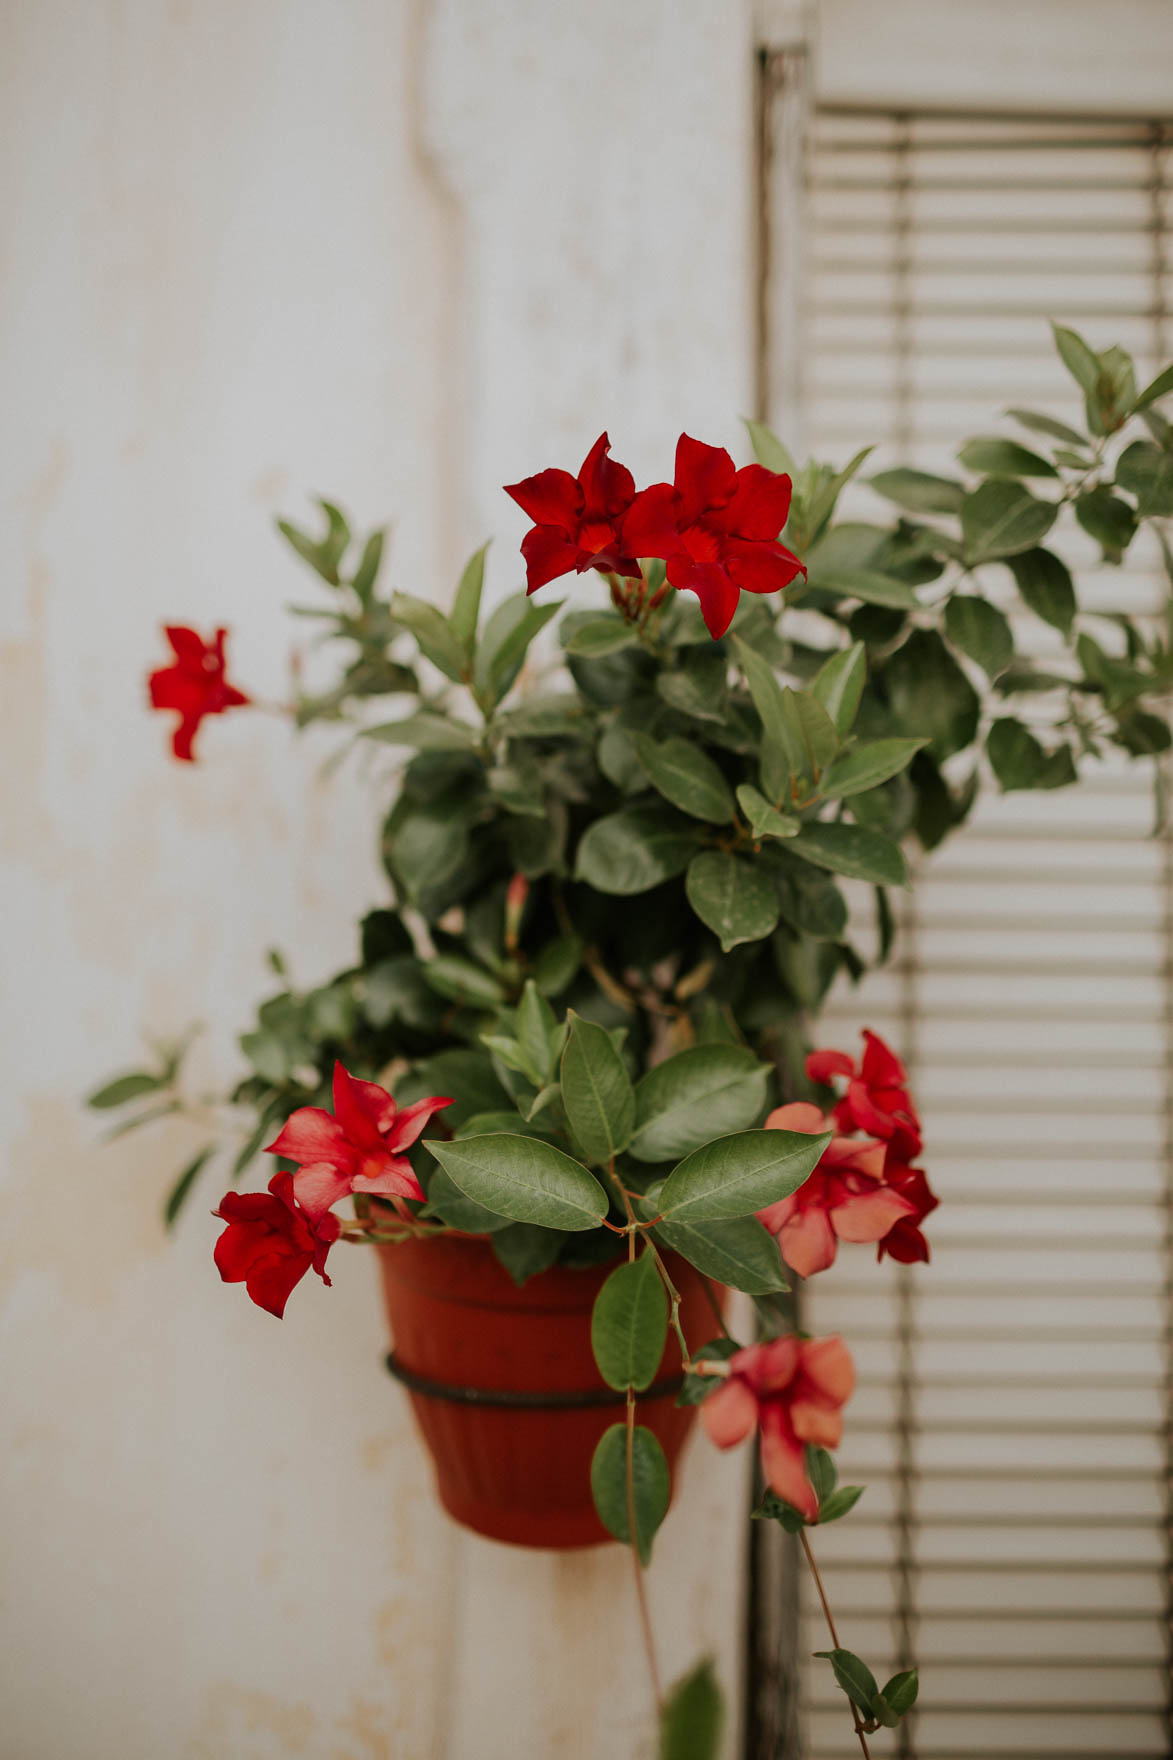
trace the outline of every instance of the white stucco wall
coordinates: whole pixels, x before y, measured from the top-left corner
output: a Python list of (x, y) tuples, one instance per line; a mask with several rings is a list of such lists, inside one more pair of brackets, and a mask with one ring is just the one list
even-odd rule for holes
[[(171, 1240), (158, 1221), (162, 1194), (200, 1134), (168, 1126), (102, 1150), (77, 1096), (136, 1056), (139, 1024), (165, 1032), (204, 1020), (197, 1067), (219, 1085), (239, 1067), (233, 1039), (268, 982), (262, 951), (279, 944), (307, 983), (350, 958), (354, 917), (381, 896), (370, 799), (352, 775), (320, 783), (329, 733), (294, 742), (278, 721), (243, 715), (205, 724), (198, 768), (169, 762), (164, 720), (144, 710), (143, 674), (163, 659), (161, 621), (231, 625), (233, 672), (252, 693), (278, 695), (297, 628), (281, 608), (314, 592), (270, 531), (274, 512), (304, 515), (307, 490), (340, 498), (363, 524), (393, 517), (395, 578), (416, 593), (446, 595), (462, 554), (494, 531), (493, 591), (512, 588), (520, 520), (496, 486), (555, 459), (575, 465), (604, 424), (637, 472), (662, 471), (681, 426), (734, 444), (750, 381), (750, 21), (741, 4), (414, 4), (43, 0), (6, 9), (0, 58), (0, 363), (6, 560), (1, 604), (4, 1153), (0, 1158), (3, 1546), (0, 1694), (5, 1760), (496, 1760), (520, 1754), (625, 1760), (648, 1752), (647, 1700), (625, 1556), (532, 1557), (460, 1536), (433, 1507), (428, 1470), (398, 1394), (382, 1375), (374, 1271), (359, 1254), (339, 1255), (334, 1291), (299, 1290), (281, 1327), (220, 1286), (209, 1260), (217, 1226), (198, 1203)], [(743, 1463), (696, 1449), (651, 1582), (669, 1674), (710, 1648), (736, 1684)]]

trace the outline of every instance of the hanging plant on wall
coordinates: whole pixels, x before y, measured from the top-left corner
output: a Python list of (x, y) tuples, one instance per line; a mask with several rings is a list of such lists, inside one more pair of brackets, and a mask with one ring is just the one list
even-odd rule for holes
[[(342, 1243), (376, 1246), (391, 1325), (390, 1369), (407, 1386), (451, 1514), (477, 1531), (521, 1544), (578, 1547), (612, 1537), (631, 1547), (667, 1760), (716, 1752), (721, 1705), (708, 1664), (663, 1693), (641, 1580), (671, 1495), (671, 1470), (695, 1413), (720, 1448), (758, 1436), (765, 1499), (754, 1513), (799, 1534), (828, 1619), (831, 1663), (859, 1740), (906, 1715), (918, 1692), (915, 1672), (880, 1683), (840, 1640), (815, 1566), (810, 1530), (849, 1513), (861, 1489), (837, 1486), (834, 1458), (855, 1376), (843, 1339), (805, 1336), (794, 1292), (844, 1251), (867, 1247), (908, 1265), (927, 1260), (935, 1198), (923, 1168), (921, 1123), (898, 1056), (871, 1032), (859, 1049), (816, 1049), (815, 1018), (832, 983), (887, 960), (894, 932), (890, 893), (909, 884), (908, 847), (931, 850), (964, 822), (987, 775), (1003, 790), (1069, 786), (1108, 743), (1141, 757), (1167, 750), (1171, 632), (1086, 614), (1051, 534), (1069, 513), (1118, 562), (1143, 526), (1154, 529), (1173, 577), (1161, 520), (1173, 516), (1173, 435), (1154, 405), (1173, 388), (1173, 368), (1139, 394), (1128, 357), (1057, 329), (1059, 352), (1086, 394), (1086, 434), (1031, 411), (1014, 414), (1035, 440), (969, 440), (956, 479), (900, 468), (870, 479), (900, 512), (891, 526), (835, 521), (840, 492), (865, 463), (797, 468), (768, 428), (750, 423), (755, 464), (682, 434), (671, 480), (638, 490), (601, 435), (577, 474), (549, 468), (507, 490), (533, 523), (522, 545), (528, 589), (483, 612), (484, 550), (469, 561), (450, 609), (381, 586), (382, 533), (355, 549), (345, 516), (326, 502), (322, 536), (280, 528), (330, 594), (311, 610), (347, 658), (334, 688), (294, 703), (297, 725), (335, 721), (394, 757), (376, 787), (391, 900), (362, 920), (355, 965), (309, 991), (283, 985), (240, 1041), (251, 1071), (229, 1097), (243, 1141), (203, 1146), (167, 1199), (170, 1224), (210, 1163), (242, 1176), (262, 1151), (274, 1158), (267, 1189), (221, 1197), (218, 1272), (276, 1317), (309, 1272), (328, 1284)], [(225, 638), (171, 627), (172, 662), (150, 676), (152, 705), (175, 715), (174, 757), (191, 762), (204, 719), (250, 704), (227, 677)], [(180, 1051), (95, 1093), (96, 1108), (134, 1107), (121, 1128), (183, 1109)], [(1019, 656), (1002, 600), (1011, 585), (1022, 609), (1062, 634), (1063, 659), (1045, 673)], [(753, 1299), (755, 1335), (731, 1337), (728, 1290)], [(531, 644), (558, 614), (559, 660), (534, 659)], [(871, 896), (875, 945), (862, 948), (859, 900)]]

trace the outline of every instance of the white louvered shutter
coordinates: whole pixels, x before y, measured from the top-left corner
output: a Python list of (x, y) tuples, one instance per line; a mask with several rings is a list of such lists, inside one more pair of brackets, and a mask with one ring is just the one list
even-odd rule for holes
[[(931, 1267), (876, 1267), (873, 1248), (841, 1247), (837, 1266), (810, 1284), (807, 1325), (846, 1334), (861, 1374), (840, 1456), (841, 1479), (870, 1487), (855, 1514), (815, 1537), (843, 1641), (884, 1672), (920, 1663), (923, 1707), (900, 1731), (869, 1738), (873, 1752), (936, 1760), (1147, 1760), (1173, 1751), (1169, 1730), (1169, 1572), (1170, 1166), (1173, 1147), (1173, 844), (1154, 838), (1151, 771), (1117, 758), (1095, 766), (1075, 789), (999, 797), (990, 781), (972, 822), (922, 866), (891, 967), (834, 992), (819, 1040), (852, 1050), (859, 1025), (872, 1025), (907, 1058), (927, 1129), (923, 1163), (943, 1203), (928, 1221)], [(776, 241), (763, 289), (771, 415), (785, 436), (798, 402), (803, 450), (839, 464), (878, 438), (868, 471), (902, 463), (955, 475), (957, 442), (981, 432), (1032, 438), (1000, 417), (1013, 404), (1079, 421), (1079, 398), (1051, 346), (1048, 317), (1135, 353), (1142, 384), (1170, 355), (1171, 121), (816, 109), (795, 170), (795, 58), (781, 56), (764, 78), (770, 211), (781, 179), (806, 196), (783, 270)], [(1125, 569), (1102, 568), (1095, 543), (1067, 524), (1056, 541), (1097, 612), (1153, 613), (1167, 593), (1155, 552), (1138, 541)], [(840, 1760), (860, 1752), (826, 1663), (805, 1667), (801, 1755)], [(1011, 614), (1020, 651), (1044, 659), (1062, 640), (1017, 604), (1008, 570), (993, 568), (981, 586)], [(799, 1654), (828, 1647), (813, 1598), (803, 1594)], [(892, 508), (862, 487), (845, 504), (855, 518), (890, 518)], [(1039, 699), (1017, 698), (1009, 710), (1028, 719)]]

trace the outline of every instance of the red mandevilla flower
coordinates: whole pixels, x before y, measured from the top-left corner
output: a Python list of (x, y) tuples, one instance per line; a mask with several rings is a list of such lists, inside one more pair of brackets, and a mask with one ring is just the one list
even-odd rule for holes
[(635, 496), (634, 479), (626, 468), (608, 457), (610, 442), (605, 431), (594, 444), (576, 478), (562, 469), (548, 469), (509, 487), (505, 491), (535, 523), (520, 547), (527, 564), (527, 590), (530, 594), (551, 580), (574, 570), (580, 573), (592, 568), (640, 579), (641, 568), (621, 536), (622, 522)]
[(296, 1196), (310, 1218), (319, 1218), (344, 1196), (354, 1192), (397, 1198), (423, 1200), (424, 1194), (405, 1152), (419, 1138), (432, 1115), (453, 1102), (447, 1097), (424, 1098), (400, 1111), (389, 1093), (377, 1084), (356, 1079), (337, 1061), (333, 1077), (334, 1115), (316, 1106), (295, 1110), (267, 1151), (300, 1164), (293, 1183)]
[(805, 1445), (837, 1448), (842, 1435), (842, 1407), (853, 1390), (855, 1376), (850, 1355), (839, 1336), (803, 1341), (793, 1334), (741, 1349), (729, 1359), (731, 1375), (701, 1406), (702, 1422), (712, 1442), (724, 1449), (743, 1441), (757, 1426), (760, 1430), (763, 1471), (768, 1487), (810, 1521), (818, 1520), (818, 1500), (806, 1472)]
[(899, 1159), (914, 1158), (922, 1148), (920, 1121), (907, 1088), (908, 1077), (902, 1063), (878, 1035), (864, 1029), (865, 1050), (859, 1067), (847, 1053), (831, 1050), (818, 1050), (807, 1056), (805, 1073), (812, 1082), (830, 1085), (837, 1076), (847, 1077), (847, 1090), (834, 1109), (835, 1121), (843, 1132), (863, 1131), (888, 1143)]
[[(835, 1261), (838, 1241), (857, 1243), (881, 1242), (900, 1223), (916, 1217), (917, 1207), (911, 1196), (889, 1186), (884, 1180), (885, 1144), (835, 1135), (809, 1178), (792, 1194), (758, 1213), (758, 1219), (777, 1239), (782, 1260), (804, 1278), (829, 1267)], [(818, 1107), (805, 1103), (794, 1103), (775, 1109), (767, 1118), (765, 1128), (820, 1134), (829, 1127)]]
[(212, 643), (206, 644), (196, 631), (182, 626), (169, 626), (164, 630), (175, 654), (174, 664), (151, 672), (148, 681), (151, 705), (157, 709), (178, 711), (179, 720), (172, 737), (172, 750), (177, 759), (194, 762), (193, 741), (203, 717), (250, 703), (249, 697), (226, 682), (224, 646), (227, 632), (223, 627), (217, 629)]
[(737, 471), (728, 452), (681, 434), (676, 451), (674, 485), (656, 484), (636, 497), (623, 527), (624, 544), (638, 555), (661, 557), (666, 563), (668, 582), (675, 588), (696, 592), (709, 633), (717, 640), (726, 632), (737, 608), (741, 590), (765, 595), (782, 590), (806, 569), (799, 559), (777, 541), (789, 514), (792, 486), (790, 477), (754, 463)]
[(313, 1219), (295, 1200), (292, 1174), (280, 1171), (271, 1179), (267, 1193), (227, 1193), (214, 1214), (228, 1224), (216, 1243), (214, 1259), (224, 1282), (244, 1282), (251, 1300), (280, 1319), (290, 1294), (311, 1267), (328, 1287), (332, 1283), (325, 1270), (326, 1257), (342, 1226), (332, 1213)]

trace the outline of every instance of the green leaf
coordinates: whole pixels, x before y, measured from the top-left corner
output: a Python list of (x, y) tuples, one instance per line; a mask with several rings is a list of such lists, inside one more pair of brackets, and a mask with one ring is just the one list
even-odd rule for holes
[(1058, 511), (1057, 504), (1036, 499), (1021, 483), (1002, 478), (990, 478), (965, 496), (961, 508), (961, 524), (966, 563), (972, 565), (1009, 556), (1036, 546), (1054, 524)]
[(855, 642), (850, 647), (830, 656), (810, 683), (811, 694), (820, 701), (829, 714), (840, 736), (846, 736), (853, 725), (866, 679), (866, 650), (863, 642)]
[(611, 1272), (595, 1300), (592, 1313), (591, 1340), (595, 1362), (604, 1381), (614, 1389), (643, 1391), (651, 1384), (660, 1365), (666, 1343), (669, 1317), (668, 1297), (656, 1267), (654, 1255), (645, 1249), (638, 1259), (620, 1265)]
[(993, 680), (1014, 658), (1013, 637), (1009, 623), (1001, 611), (985, 599), (976, 595), (955, 593), (948, 599), (945, 610), (945, 631), (951, 643), (978, 664)]
[(335, 586), (340, 585), (338, 566), (350, 541), (350, 531), (345, 517), (337, 507), (323, 499), (317, 503), (327, 517), (327, 531), (322, 539), (314, 539), (287, 521), (277, 520), (278, 529), (299, 555), (329, 584)]
[(753, 1215), (717, 1222), (710, 1221), (700, 1225), (674, 1221), (657, 1224), (654, 1233), (659, 1241), (685, 1258), (703, 1274), (725, 1285), (753, 1295), (764, 1295), (786, 1290), (789, 1286), (784, 1275), (777, 1242)]
[(840, 754), (822, 779), (819, 791), (827, 798), (843, 798), (865, 791), (887, 780), (905, 769), (917, 751), (928, 743), (926, 739), (888, 738), (858, 746)]
[[(480, 1235), (492, 1234), (521, 1224), (512, 1224), (504, 1217), (467, 1197), (453, 1181), (443, 1168), (436, 1168), (428, 1184), (428, 1202), (422, 1214), (426, 1217), (437, 1217), (449, 1226), (469, 1234)], [(515, 1126), (516, 1118), (509, 1114)]]
[(807, 583), (809, 588), (826, 590), (861, 600), (866, 603), (897, 609), (912, 609), (918, 604), (914, 591), (908, 583), (874, 570), (842, 569), (831, 571), (812, 568)]
[(794, 460), (784, 445), (766, 424), (746, 418), (745, 423), (757, 462), (773, 472), (789, 474), (793, 478), (797, 471)]
[(538, 633), (562, 608), (561, 601), (536, 606), (524, 593), (508, 597), (490, 616), (482, 633), (474, 667), (474, 684), (482, 696), (495, 703), (503, 697), (514, 681), (523, 664), (530, 644)]
[(381, 724), (363, 730), (363, 736), (391, 746), (414, 747), (423, 750), (468, 751), (475, 749), (477, 736), (473, 727), (442, 714), (429, 711), (421, 711), (400, 721)]
[(161, 1077), (147, 1072), (133, 1072), (116, 1079), (98, 1089), (87, 1098), (86, 1105), (94, 1109), (105, 1110), (120, 1106), (129, 1101), (160, 1090), (165, 1084)]
[(914, 737), (928, 736), (930, 753), (938, 762), (971, 744), (977, 731), (981, 706), (976, 691), (935, 630), (914, 630), (906, 641), (887, 661), (881, 673), (890, 707), (904, 733)]
[(845, 876), (881, 885), (907, 886), (907, 868), (903, 852), (898, 843), (872, 830), (844, 822), (813, 822), (804, 826), (803, 831), (786, 846), (788, 850), (817, 866)]
[(1044, 433), (1077, 448), (1087, 448), (1087, 437), (1068, 425), (1048, 415), (1019, 408), (1010, 408), (1006, 413), (1022, 425), (1033, 431)]
[(595, 821), (589, 826), (578, 846), (575, 876), (605, 893), (624, 896), (645, 892), (684, 870), (697, 848), (697, 833), (686, 821), (655, 807), (628, 807)]
[(656, 790), (674, 805), (694, 817), (716, 824), (727, 824), (735, 815), (734, 799), (724, 775), (711, 757), (700, 747), (680, 736), (658, 741), (647, 734), (636, 733), (634, 740), (641, 764)]
[(812, 694), (796, 691), (788, 687), (783, 692), (783, 706), (791, 752), (801, 753), (803, 774), (816, 780), (834, 757), (839, 747), (839, 736), (834, 722), (823, 704)]
[(553, 997), (564, 991), (579, 969), (584, 951), (584, 942), (580, 936), (572, 933), (557, 938), (542, 949), (534, 962), (534, 982), (544, 996)]
[(557, 1053), (561, 1046), (562, 1034), (552, 1010), (542, 995), (534, 979), (530, 977), (527, 981), (516, 1011), (516, 1034), (521, 1047), (545, 1081), (553, 1076)]
[(889, 1710), (898, 1718), (902, 1717), (916, 1701), (918, 1690), (918, 1674), (916, 1670), (910, 1670), (893, 1675), (882, 1690), (882, 1697)]
[(678, 669), (657, 672), (655, 684), (656, 692), (666, 704), (691, 718), (717, 722), (724, 721), (727, 696), (727, 662), (720, 653), (711, 653), (704, 650), (685, 649)]
[(204, 1147), (183, 1170), (167, 1198), (164, 1211), (164, 1220), (166, 1228), (170, 1229), (174, 1224), (198, 1176), (205, 1165), (215, 1152), (217, 1145), (211, 1144)]
[(1112, 434), (1122, 427), (1133, 407), (1137, 393), (1134, 364), (1130, 355), (1120, 347), (1112, 347), (1097, 356), (1097, 375), (1094, 387), (1085, 397), (1085, 412), (1090, 431), (1095, 435)]
[(425, 1144), (460, 1190), (487, 1209), (509, 1219), (578, 1233), (597, 1227), (607, 1213), (609, 1200), (599, 1183), (585, 1167), (546, 1141), (519, 1134), (487, 1134), (446, 1142), (429, 1138)]
[(1034, 548), (1007, 559), (1023, 601), (1035, 615), (1069, 638), (1077, 611), (1077, 601), (1071, 574), (1060, 558), (1046, 549)]
[(741, 784), (736, 791), (737, 800), (746, 816), (756, 840), (766, 837), (788, 838), (798, 834), (802, 824), (798, 818), (782, 813), (773, 807), (753, 785)]
[(720, 1135), (726, 1135), (750, 1127), (760, 1115), (766, 1099), (770, 1069), (747, 1048), (728, 1044), (691, 1046), (649, 1069), (635, 1088), (635, 1128), (629, 1151), (636, 1160), (655, 1163), (678, 1159)]
[(378, 529), (371, 533), (365, 544), (359, 564), (351, 582), (352, 589), (365, 606), (369, 604), (381, 564), (385, 538), (385, 529)]
[(422, 966), (422, 974), (429, 987), (439, 995), (477, 1007), (490, 1007), (506, 1001), (506, 992), (500, 981), (471, 960), (455, 954), (440, 954)]
[(832, 1491), (820, 1502), (819, 1513), (819, 1524), (823, 1525), (840, 1519), (854, 1508), (865, 1488), (860, 1486), (845, 1486)]
[(550, 1268), (556, 1261), (566, 1239), (564, 1232), (522, 1223), (512, 1223), (494, 1232), (492, 1242), (494, 1253), (509, 1273), (514, 1283), (520, 1287), (531, 1277)]
[(1068, 328), (1052, 323), (1053, 338), (1057, 350), (1064, 364), (1086, 394), (1094, 391), (1100, 370), (1099, 360), (1095, 353), (1078, 333)]
[(1081, 526), (1101, 544), (1106, 560), (1118, 562), (1136, 534), (1137, 518), (1131, 506), (1103, 483), (1094, 488), (1078, 496), (1075, 502), (1075, 515)]
[(782, 688), (770, 664), (740, 637), (735, 635), (733, 640), (739, 663), (745, 675), (755, 707), (761, 720), (766, 736), (784, 753), (790, 754), (790, 738)]
[[(676, 1400), (678, 1407), (696, 1406), (700, 1404), (715, 1391), (718, 1384), (717, 1378), (702, 1373), (688, 1372)], [(732, 1337), (721, 1335), (692, 1352), (693, 1363), (728, 1361), (741, 1347)], [(715, 1225), (722, 1228), (728, 1225)]]
[(1012, 717), (1003, 717), (993, 723), (986, 738), (986, 751), (1002, 792), (1063, 786), (1077, 779), (1069, 746), (1062, 745), (1049, 755), (1022, 723)]
[(983, 476), (1037, 477), (1054, 478), (1058, 476), (1056, 469), (1048, 460), (1016, 442), (998, 437), (979, 437), (964, 443), (958, 454), (959, 460), (968, 470)]
[(960, 509), (965, 491), (962, 484), (952, 479), (910, 469), (900, 468), (879, 473), (869, 479), (871, 486), (887, 499), (912, 512), (932, 514), (956, 514)]
[(1137, 440), (1124, 450), (1117, 463), (1115, 475), (1116, 484), (1137, 496), (1139, 514), (1143, 517), (1173, 517), (1173, 453), (1151, 442)]
[(772, 932), (778, 919), (778, 900), (771, 876), (751, 859), (723, 851), (709, 850), (697, 854), (689, 865), (686, 880), (686, 892), (689, 902), (699, 918), (717, 935), (724, 953), (744, 942), (759, 941)]
[(461, 682), (466, 670), (465, 652), (444, 615), (434, 605), (413, 596), (397, 592), (392, 596), (391, 615), (413, 635), (422, 654), (452, 681)]
[(562, 1097), (571, 1129), (587, 1158), (604, 1166), (627, 1147), (635, 1125), (636, 1107), (633, 1087), (609, 1033), (602, 1027), (569, 1011), (567, 1018), (569, 1028), (561, 1064)]
[(666, 1221), (694, 1223), (725, 1220), (758, 1212), (794, 1192), (811, 1173), (831, 1139), (829, 1134), (817, 1136), (778, 1130), (755, 1130), (722, 1137), (700, 1148), (681, 1161), (665, 1181), (658, 1204)]
[(716, 1680), (712, 1660), (705, 1659), (671, 1688), (661, 1715), (658, 1760), (718, 1760), (724, 1721), (722, 1697)]
[[(662, 1447), (653, 1433), (645, 1427), (636, 1425), (632, 1435), (632, 1493), (636, 1549), (645, 1568), (650, 1561), (653, 1538), (667, 1512), (670, 1495), (670, 1472)], [(617, 1540), (627, 1545), (632, 1541), (627, 1482), (627, 1435), (624, 1423), (614, 1424), (605, 1431), (596, 1449), (591, 1465), (591, 1488), (596, 1510), (604, 1527)]]
[(474, 650), (482, 595), (486, 557), (488, 544), (475, 551), (466, 565), (458, 585), (449, 624), (456, 639), (470, 658)]
[(1133, 409), (1138, 412), (1145, 409), (1161, 398), (1173, 392), (1173, 364), (1161, 371), (1140, 393), (1133, 405)]
[(875, 1717), (879, 1701), (879, 1690), (873, 1675), (863, 1662), (849, 1650), (838, 1648), (825, 1652), (815, 1652), (816, 1656), (830, 1660), (837, 1682), (853, 1704), (857, 1706), (869, 1719)]
[(564, 648), (567, 653), (587, 658), (596, 658), (605, 656), (636, 644), (639, 638), (635, 624), (615, 613), (600, 615), (576, 626), (565, 641)]

